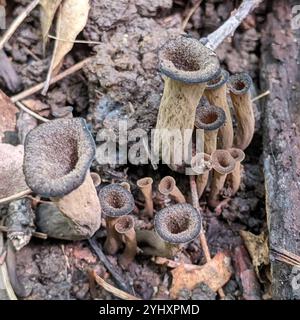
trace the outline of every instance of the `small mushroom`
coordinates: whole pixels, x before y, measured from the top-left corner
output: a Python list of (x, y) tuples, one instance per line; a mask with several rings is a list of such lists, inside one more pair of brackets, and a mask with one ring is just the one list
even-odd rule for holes
[(94, 185), (96, 188), (100, 185), (102, 181), (100, 176), (99, 174), (95, 172), (91, 172), (90, 174), (93, 181)]
[(185, 203), (186, 201), (184, 196), (181, 191), (180, 191), (176, 185), (176, 182), (174, 178), (170, 176), (167, 176), (162, 179), (161, 180), (158, 186), (158, 189), (160, 193), (167, 197), (169, 197), (169, 196), (174, 199), (177, 203)]
[(133, 261), (136, 255), (137, 251), (137, 244), (136, 235), (134, 227), (134, 220), (132, 216), (122, 216), (118, 218), (114, 226), (116, 231), (120, 236), (122, 241), (125, 245), (125, 247), (124, 252), (120, 255), (119, 260), (120, 265), (125, 269), (128, 269), (129, 264)]
[(227, 179), (229, 185), (231, 189), (231, 194), (232, 196), (236, 194), (240, 186), (241, 178), (241, 163), (244, 159), (245, 158), (245, 154), (241, 149), (235, 148), (230, 148), (228, 150), (233, 158), (234, 158), (236, 162), (234, 171), (232, 173), (228, 174)]
[(227, 175), (233, 172), (235, 168), (235, 160), (227, 150), (217, 150), (212, 153), (211, 158), (212, 165), (213, 171), (211, 186), (208, 202), (209, 206), (215, 208), (220, 203), (219, 199), (220, 193), (223, 188)]
[(225, 121), (225, 113), (223, 109), (212, 105), (206, 106), (200, 104), (196, 111), (195, 126), (196, 128), (204, 130), (204, 152), (210, 155), (214, 151), (216, 150), (217, 146), (217, 138), (219, 129), (224, 125)]
[[(192, 158), (191, 165), (192, 169), (195, 171), (196, 179), (197, 191), (199, 198), (200, 199), (207, 185), (208, 179), (209, 177), (209, 173), (211, 169), (212, 168), (210, 158), (212, 157), (208, 154), (204, 153), (198, 153)], [(192, 168), (201, 168), (200, 172), (198, 170)]]
[(113, 255), (118, 251), (122, 244), (121, 238), (115, 229), (115, 225), (119, 217), (124, 216), (130, 214), (134, 210), (135, 204), (134, 199), (130, 192), (121, 186), (117, 184), (111, 184), (104, 187), (100, 190), (99, 195), (100, 202), (106, 221), (107, 237), (104, 246), (104, 248), (108, 254)]
[(195, 208), (189, 204), (177, 204), (165, 208), (161, 210), (155, 215), (154, 222), (154, 226), (155, 232), (148, 230), (140, 230), (137, 233), (137, 237), (139, 246), (142, 250), (143, 254), (171, 258), (180, 250), (182, 245), (194, 240), (199, 234), (202, 228), (200, 216)]
[(143, 211), (149, 218), (153, 217), (153, 208), (152, 189), (153, 179), (150, 177), (147, 177), (140, 179), (137, 181), (137, 185), (138, 187), (141, 191), (142, 192), (145, 199), (145, 206)]
[[(175, 39), (169, 40), (162, 48), (159, 53), (160, 68), (161, 72), (165, 75), (164, 90), (159, 109), (158, 115), (154, 140), (155, 151), (157, 152), (161, 140), (163, 144), (161, 158), (173, 170), (177, 171), (177, 165), (175, 159), (179, 158), (172, 153), (172, 142), (169, 138), (170, 130), (179, 130), (182, 137), (186, 137), (186, 143), (190, 142), (194, 125), (196, 109), (208, 81), (216, 77), (220, 72), (220, 67), (218, 59), (215, 53), (193, 38), (184, 36), (180, 36)], [(175, 152), (182, 152), (182, 150), (175, 150)]]
[(253, 137), (255, 126), (255, 121), (253, 107), (251, 97), (250, 89), (252, 85), (252, 80), (250, 76), (246, 73), (240, 73), (234, 75), (229, 78), (229, 82), (228, 84), (237, 122), (237, 129), (236, 134), (234, 138), (234, 147), (244, 150), (248, 147)]
[(51, 237), (62, 239), (73, 240), (89, 238), (99, 229), (101, 221), (101, 208), (95, 187), (89, 171), (91, 163), (95, 154), (95, 145), (92, 137), (86, 126), (85, 120), (81, 118), (75, 118), (73, 119), (63, 119), (55, 120), (42, 124), (28, 133), (25, 142), (25, 151), (23, 167), (26, 182), (33, 192), (41, 196), (50, 198), (53, 203), (45, 204), (41, 204), (37, 209), (37, 224), (40, 230), (46, 233)]
[(207, 99), (211, 105), (217, 106), (223, 109), (225, 113), (225, 117), (226, 119), (224, 125), (219, 128), (218, 135), (218, 141), (217, 145), (218, 149), (227, 149), (232, 147), (233, 141), (233, 130), (232, 119), (230, 109), (227, 100), (227, 82), (229, 78), (229, 74), (226, 70), (222, 69), (221, 74), (215, 78), (208, 82), (204, 94)]

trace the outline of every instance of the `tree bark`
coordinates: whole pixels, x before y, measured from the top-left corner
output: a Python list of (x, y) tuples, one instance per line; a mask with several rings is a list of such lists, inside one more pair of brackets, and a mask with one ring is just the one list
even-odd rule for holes
[[(292, 7), (300, 2), (295, 0), (273, 0), (262, 35), (261, 82), (262, 90), (270, 90), (270, 94), (264, 106), (264, 168), (266, 191), (266, 207), (270, 237), (270, 244), (273, 299), (295, 299), (297, 294), (292, 284), (294, 276), (292, 272), (293, 264), (289, 258), (293, 254), (300, 256), (300, 128), (300, 30), (291, 30)], [(285, 252), (285, 256), (280, 253)]]

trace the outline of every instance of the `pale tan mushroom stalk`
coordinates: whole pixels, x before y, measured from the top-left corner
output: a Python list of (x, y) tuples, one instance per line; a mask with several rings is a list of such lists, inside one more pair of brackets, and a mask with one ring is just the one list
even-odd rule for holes
[(252, 102), (251, 97), (250, 89), (252, 85), (252, 80), (250, 76), (246, 73), (239, 73), (241, 74), (236, 74), (230, 77), (228, 84), (237, 122), (237, 128), (236, 133), (234, 138), (234, 142), (233, 146), (240, 149), (245, 150), (249, 145), (253, 137), (255, 126), (255, 120)]
[(245, 154), (241, 149), (235, 148), (230, 148), (228, 150), (233, 158), (234, 158), (236, 162), (234, 171), (232, 173), (228, 174), (227, 179), (229, 185), (231, 189), (231, 194), (232, 196), (236, 194), (240, 186), (241, 178), (241, 163), (244, 159), (245, 158)]
[(177, 205), (172, 205), (161, 210), (155, 215), (154, 222), (154, 230), (141, 230), (137, 231), (137, 238), (140, 249), (141, 248), (144, 255), (160, 256), (163, 257), (172, 258), (177, 252), (181, 250), (182, 245), (187, 243), (198, 237), (202, 227), (201, 218), (196, 209), (189, 204), (175, 204)]
[(120, 236), (125, 246), (124, 252), (120, 255), (119, 260), (120, 265), (125, 269), (128, 269), (129, 264), (133, 261), (136, 255), (137, 251), (137, 246), (136, 233), (134, 227), (134, 220), (132, 216), (123, 216), (118, 218), (114, 226), (116, 231)]
[(198, 154), (192, 158), (192, 163), (191, 161), (192, 169), (196, 166), (199, 166), (199, 159), (201, 162), (201, 166), (202, 170), (199, 172), (195, 171), (196, 179), (197, 191), (199, 198), (200, 199), (207, 185), (208, 180), (209, 176), (209, 173), (211, 169), (212, 168), (210, 158), (212, 157), (208, 154), (204, 153), (200, 153)]
[(149, 217), (153, 217), (153, 208), (152, 189), (153, 179), (150, 177), (147, 177), (140, 179), (137, 181), (137, 185), (140, 190), (143, 194), (145, 201), (145, 206), (143, 212), (144, 213)]
[(101, 178), (99, 174), (95, 172), (91, 172), (90, 174), (93, 181), (95, 187), (98, 187), (101, 183), (102, 182)]
[(176, 187), (176, 182), (174, 178), (170, 176), (165, 176), (160, 182), (158, 186), (158, 188), (159, 192), (165, 196), (169, 196), (174, 199), (177, 203), (186, 203), (186, 200), (184, 196), (177, 186)]
[(221, 74), (216, 78), (208, 82), (204, 93), (206, 97), (210, 104), (220, 107), (224, 110), (226, 119), (224, 125), (219, 128), (218, 135), (218, 141), (217, 145), (218, 149), (227, 149), (232, 147), (233, 141), (233, 127), (231, 113), (230, 108), (227, 101), (227, 82), (229, 77), (229, 73), (222, 68)]
[(102, 188), (99, 193), (100, 204), (105, 215), (106, 223), (107, 237), (104, 246), (105, 251), (110, 255), (114, 255), (121, 248), (122, 244), (122, 240), (115, 228), (117, 222), (119, 217), (129, 215), (134, 209), (135, 204), (133, 197), (130, 192), (118, 184), (111, 184)]
[(227, 150), (217, 150), (212, 153), (211, 158), (212, 165), (213, 169), (213, 173), (210, 192), (208, 202), (209, 206), (214, 208), (217, 207), (220, 202), (219, 198), (225, 182), (227, 175), (228, 174), (234, 171), (235, 167), (235, 160)]
[(72, 119), (65, 119), (53, 120), (40, 125), (28, 133), (25, 140), (24, 149), (25, 150), (23, 167), (26, 183), (36, 195), (52, 199), (52, 203), (43, 203), (39, 205), (36, 211), (36, 222), (39, 229), (51, 237), (69, 240), (89, 239), (99, 228), (101, 223), (101, 209), (97, 194), (89, 169), (95, 154), (95, 144), (83, 118), (74, 118)]
[(177, 171), (182, 165), (182, 163), (176, 163), (178, 158), (183, 160), (183, 150), (174, 148), (172, 141), (169, 137), (171, 130), (177, 130), (181, 134), (181, 138), (186, 137), (185, 143), (188, 144), (191, 140), (195, 117), (196, 108), (203, 93), (207, 82), (217, 76), (220, 72), (220, 67), (218, 59), (215, 53), (203, 45), (196, 39), (184, 36), (180, 36), (175, 39), (168, 41), (159, 52), (160, 68), (161, 72), (166, 76), (164, 86), (164, 90), (159, 109), (156, 127), (157, 131), (155, 132), (154, 141), (155, 151), (158, 152), (159, 143), (162, 143), (162, 148), (159, 149), (163, 161), (173, 170)]
[(195, 124), (196, 129), (204, 129), (204, 152), (210, 155), (216, 150), (217, 146), (217, 142), (218, 132), (220, 128), (224, 125), (226, 117), (224, 110), (219, 107), (212, 105), (199, 105), (196, 111)]

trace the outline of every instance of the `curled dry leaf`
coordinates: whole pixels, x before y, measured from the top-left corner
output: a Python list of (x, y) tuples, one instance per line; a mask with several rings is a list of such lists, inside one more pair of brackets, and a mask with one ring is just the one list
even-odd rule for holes
[(5, 132), (9, 131), (13, 132), (16, 128), (16, 113), (19, 111), (6, 95), (0, 90), (0, 142), (2, 142), (5, 140), (3, 139), (5, 136)]
[(49, 31), (53, 21), (56, 12), (62, 0), (40, 0), (40, 17), (42, 33), (43, 41), (43, 47), (45, 53), (45, 47), (47, 43)]
[(5, 198), (20, 192), (28, 189), (23, 172), (23, 165), (24, 149), (22, 145), (17, 146), (13, 146), (9, 144), (0, 144), (0, 195), (0, 199)]
[(232, 272), (230, 258), (224, 254), (225, 253), (220, 252), (211, 260), (204, 265), (197, 268), (186, 268), (184, 264), (182, 264), (178, 267), (171, 271), (173, 278), (172, 285), (170, 290), (170, 294), (172, 298), (176, 298), (178, 294), (181, 289), (186, 288), (192, 290), (199, 284), (203, 282), (208, 286), (215, 292), (224, 286), (229, 280), (231, 276)]
[(61, 17), (61, 21), (57, 24), (57, 28), (56, 35), (58, 39), (56, 44), (56, 48), (53, 59), (52, 70), (55, 70), (60, 64), (65, 55), (72, 49), (75, 40), (78, 34), (82, 31), (86, 24), (90, 7), (89, 4), (89, 0), (64, 0), (62, 4), (60, 13)]

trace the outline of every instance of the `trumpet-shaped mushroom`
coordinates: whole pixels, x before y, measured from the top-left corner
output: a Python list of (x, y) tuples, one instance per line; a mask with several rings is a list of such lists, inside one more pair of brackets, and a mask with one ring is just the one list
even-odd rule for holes
[(95, 172), (91, 172), (90, 174), (93, 181), (95, 187), (98, 187), (101, 183), (101, 181), (102, 183), (101, 178), (99, 174)]
[[(169, 137), (170, 130), (179, 130), (182, 137), (189, 138), (184, 142), (188, 143), (191, 140), (192, 132), (194, 125), (196, 108), (204, 91), (207, 82), (217, 76), (220, 72), (220, 67), (218, 59), (215, 53), (207, 48), (196, 39), (184, 36), (180, 36), (175, 39), (170, 40), (163, 46), (159, 53), (160, 67), (161, 72), (166, 76), (164, 86), (164, 90), (159, 109), (156, 127), (157, 131), (155, 137), (156, 152), (161, 140), (163, 144), (163, 151), (161, 155), (164, 162), (168, 164), (170, 168), (176, 171), (178, 164), (175, 163), (174, 156), (171, 151), (172, 147)], [(191, 132), (183, 132), (188, 128)], [(183, 152), (181, 150), (175, 152)], [(169, 153), (171, 157), (169, 160)]]
[(158, 186), (158, 189), (160, 193), (167, 197), (170, 196), (178, 203), (185, 203), (186, 201), (184, 196), (177, 186), (176, 187), (176, 182), (174, 178), (170, 176), (165, 176), (160, 182)]
[(54, 203), (40, 205), (37, 211), (38, 215), (37, 219), (39, 228), (50, 236), (58, 238), (71, 240), (89, 238), (99, 229), (101, 221), (101, 208), (95, 187), (92, 179), (90, 175), (89, 168), (95, 154), (95, 145), (92, 137), (86, 126), (85, 120), (81, 118), (73, 119), (60, 119), (45, 123), (30, 131), (25, 140), (25, 151), (23, 168), (26, 182), (33, 192), (42, 196), (51, 198)]
[(224, 186), (227, 175), (233, 172), (235, 168), (235, 160), (227, 150), (217, 150), (212, 153), (211, 158), (213, 173), (210, 192), (208, 202), (209, 205), (214, 208), (220, 203), (219, 199), (220, 193)]
[(250, 76), (246, 73), (241, 73), (233, 75), (229, 79), (229, 83), (230, 94), (232, 101), (236, 117), (237, 123), (237, 129), (236, 134), (234, 138), (234, 147), (244, 150), (248, 147), (253, 137), (255, 126), (255, 121), (253, 107), (251, 99), (251, 95), (250, 90), (252, 84), (252, 80)]
[(171, 258), (180, 250), (180, 246), (189, 242), (196, 238), (199, 234), (202, 228), (200, 215), (194, 207), (189, 204), (177, 204), (165, 208), (161, 210), (155, 215), (154, 222), (154, 226), (155, 232), (147, 230), (140, 230), (137, 235), (139, 246), (143, 250), (143, 254), (148, 255), (160, 256), (164, 257)]
[(117, 220), (114, 227), (115, 227), (116, 232), (121, 236), (122, 241), (125, 245), (125, 248), (119, 259), (120, 265), (125, 269), (127, 269), (129, 265), (134, 259), (136, 255), (137, 251), (137, 244), (136, 235), (134, 227), (134, 220), (132, 216), (122, 216), (117, 219)]
[(234, 158), (236, 162), (234, 171), (228, 175), (227, 179), (229, 183), (231, 190), (231, 194), (232, 196), (236, 194), (240, 186), (241, 178), (241, 163), (244, 159), (245, 158), (245, 154), (241, 149), (235, 148), (230, 148), (228, 150), (233, 158)]
[(227, 100), (227, 82), (229, 78), (229, 73), (222, 68), (221, 74), (214, 79), (208, 82), (205, 91), (205, 95), (210, 104), (217, 106), (223, 109), (225, 113), (226, 119), (224, 125), (219, 128), (218, 135), (218, 144), (217, 142), (218, 149), (227, 149), (231, 147), (233, 143), (233, 130), (232, 119), (230, 109)]
[(212, 105), (206, 106), (201, 105), (197, 108), (195, 122), (195, 127), (199, 129), (204, 129), (204, 152), (210, 155), (214, 151), (216, 150), (217, 146), (217, 138), (219, 129), (224, 125), (226, 117), (223, 109)]
[[(209, 172), (212, 168), (210, 158), (212, 157), (208, 154), (204, 153), (198, 153), (192, 158), (191, 165), (192, 168), (195, 171), (196, 179), (197, 191), (199, 198), (200, 199), (207, 185), (208, 180), (209, 176)], [(196, 167), (200, 167), (201, 169), (202, 170), (198, 171), (194, 169)]]
[(137, 181), (137, 185), (143, 194), (145, 200), (145, 204), (144, 213), (149, 217), (153, 217), (153, 208), (152, 189), (153, 179), (150, 177), (147, 177), (140, 179)]
[(104, 248), (108, 254), (112, 255), (116, 253), (122, 244), (121, 238), (115, 229), (115, 225), (119, 217), (124, 216), (130, 214), (134, 210), (135, 204), (133, 197), (130, 192), (121, 186), (117, 184), (111, 184), (102, 188), (99, 193), (99, 197), (102, 209), (105, 215), (106, 222), (107, 236), (104, 246)]

